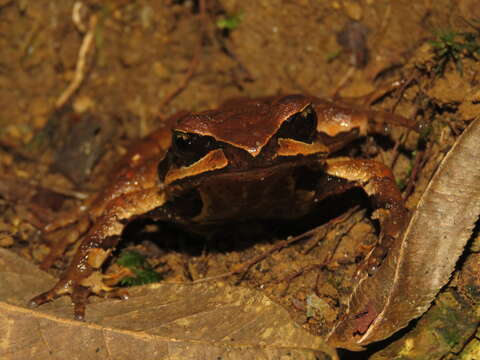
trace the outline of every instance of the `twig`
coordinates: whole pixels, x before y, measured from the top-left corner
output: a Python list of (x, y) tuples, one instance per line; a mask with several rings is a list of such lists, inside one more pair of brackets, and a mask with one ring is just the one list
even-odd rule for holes
[[(333, 219), (327, 223), (319, 226), (300, 235), (294, 237), (290, 237), (280, 242), (265, 252), (251, 259), (247, 262), (238, 266), (236, 266), (234, 270), (210, 277), (208, 277), (194, 281), (192, 283), (200, 283), (241, 274), (238, 282), (241, 282), (252, 266), (263, 260), (275, 252), (287, 247), (293, 243), (302, 240), (313, 237), (317, 239), (323, 238), (332, 228), (350, 217), (359, 208), (355, 207), (347, 212), (347, 213)], [(315, 245), (319, 242), (316, 240)], [(339, 231), (344, 234), (345, 232)], [(311, 249), (307, 249), (308, 252)]]
[(201, 37), (198, 42), (194, 51), (194, 54), (190, 63), (188, 69), (187, 73), (177, 87), (164, 97), (160, 103), (160, 109), (162, 109), (185, 89), (198, 68), (201, 52), (203, 45), (203, 38), (206, 33), (205, 17), (206, 19), (206, 0), (199, 0), (199, 15), (201, 23)]
[(355, 73), (356, 69), (354, 66), (350, 66), (346, 73), (344, 75), (339, 81), (336, 86), (332, 94), (331, 98), (334, 99), (336, 98), (341, 90), (346, 84), (348, 81), (352, 79)]
[(235, 269), (231, 271), (210, 277), (205, 278), (193, 281), (194, 284), (231, 276), (241, 274), (239, 281), (243, 279), (245, 275), (251, 267), (260, 261), (264, 259), (273, 253), (287, 246), (293, 242), (300, 240), (300, 238), (304, 238), (305, 234), (300, 235), (300, 236), (281, 241), (273, 247), (264, 253), (258, 256), (253, 258), (246, 263), (242, 264)]
[(400, 102), (407, 87), (414, 79), (416, 75), (416, 73), (417, 72), (413, 71), (409, 78), (401, 84), (400, 88), (397, 90), (396, 95), (395, 93), (396, 98), (395, 102), (392, 107), (391, 110), (392, 113), (395, 113), (395, 111)]
[(85, 34), (88, 30), (87, 26), (83, 21), (86, 16), (86, 10), (87, 10), (84, 4), (80, 1), (76, 1), (73, 6), (72, 13), (72, 20), (75, 25), (80, 32)]
[[(350, 209), (345, 213), (331, 220), (327, 223), (331, 226), (338, 226), (345, 222), (355, 214), (359, 210), (359, 206), (355, 206)], [(318, 227), (306, 233), (307, 234), (311, 232), (316, 232), (312, 237), (316, 240), (311, 242), (311, 244), (305, 248), (302, 252), (304, 254), (308, 254), (318, 243), (321, 238), (325, 236), (330, 229), (325, 229), (328, 231), (320, 231), (319, 227)], [(347, 230), (341, 228), (338, 233), (342, 233), (342, 236), (350, 230), (352, 226), (349, 226)], [(325, 226), (321, 225), (320, 227)], [(323, 233), (323, 235), (320, 234)]]
[(412, 192), (416, 181), (419, 170), (423, 167), (427, 158), (427, 157), (424, 156), (424, 152), (420, 150), (415, 158), (415, 162), (410, 175), (409, 180), (404, 192), (403, 196), (404, 200), (408, 198)]
[(196, 48), (187, 73), (179, 85), (173, 90), (163, 98), (160, 104), (160, 108), (163, 108), (186, 88), (189, 82), (195, 73), (198, 66), (202, 45), (200, 41)]
[[(64, 106), (78, 89), (84, 80), (87, 69), (87, 59), (89, 51), (92, 47), (95, 32), (98, 19), (96, 15), (94, 14), (90, 16), (88, 30), (85, 35), (79, 50), (77, 62), (74, 77), (72, 81), (69, 85), (59, 97), (55, 104), (56, 108), (58, 109)], [(82, 34), (86, 28), (84, 24), (81, 21), (80, 11), (85, 6), (80, 2), (76, 2), (73, 8), (72, 15), (72, 20)]]
[(31, 28), (26, 37), (26, 38), (21, 46), (21, 47), (20, 54), (21, 52), (23, 58), (27, 57), (29, 54), (29, 50), (30, 50), (41, 27), (40, 22), (36, 21)]
[(337, 226), (339, 227), (337, 231), (333, 240), (335, 245), (328, 255), (323, 261), (319, 263), (311, 264), (289, 275), (278, 281), (279, 282), (285, 282), (288, 284), (283, 291), (283, 295), (285, 295), (289, 288), (291, 281), (302, 274), (306, 272), (325, 267), (331, 262), (337, 250), (340, 243), (341, 238), (351, 230), (356, 223), (357, 225), (359, 218), (364, 217), (364, 210), (358, 211), (359, 207), (357, 206), (348, 211), (347, 213), (339, 217), (334, 219), (330, 222), (332, 226), (336, 227)]
[(389, 168), (393, 169), (394, 166), (400, 154), (399, 149), (400, 145), (404, 139), (404, 134), (401, 134), (400, 139), (397, 141), (396, 141), (394, 146), (392, 150), (392, 155), (390, 163), (388, 166)]

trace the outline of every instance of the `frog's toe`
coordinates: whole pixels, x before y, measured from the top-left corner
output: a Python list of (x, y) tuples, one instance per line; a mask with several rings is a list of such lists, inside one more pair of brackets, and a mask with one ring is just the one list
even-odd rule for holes
[(71, 297), (74, 305), (74, 316), (75, 320), (84, 321), (85, 317), (86, 306), (88, 303), (88, 297), (93, 294), (104, 297), (109, 298), (115, 298), (123, 300), (127, 300), (129, 297), (128, 291), (124, 289), (112, 289), (108, 291), (101, 291), (97, 293), (92, 288), (79, 285), (74, 287)]
[(78, 285), (73, 288), (71, 296), (72, 301), (74, 305), (74, 320), (85, 321), (85, 315), (86, 305), (88, 302), (88, 298), (92, 293), (91, 288)]
[(61, 280), (60, 279), (54, 287), (47, 291), (33, 298), (29, 302), (30, 307), (36, 307), (51, 301), (63, 295), (71, 292), (72, 284), (73, 286), (73, 281)]
[(74, 319), (83, 321), (85, 318), (85, 310), (88, 298), (92, 293), (90, 288), (77, 285), (73, 286), (61, 283), (60, 283), (50, 290), (39, 295), (33, 298), (29, 302), (29, 307), (37, 307), (53, 300), (69, 292), (71, 298), (74, 305)]
[(105, 294), (105, 297), (118, 299), (123, 300), (128, 300), (129, 298), (129, 294), (127, 290), (126, 289), (116, 288), (118, 289), (113, 289), (113, 290)]
[(41, 305), (51, 301), (60, 296), (60, 295), (56, 290), (54, 287), (53, 289), (36, 296), (30, 300), (28, 304), (29, 304), (30, 307), (37, 307)]

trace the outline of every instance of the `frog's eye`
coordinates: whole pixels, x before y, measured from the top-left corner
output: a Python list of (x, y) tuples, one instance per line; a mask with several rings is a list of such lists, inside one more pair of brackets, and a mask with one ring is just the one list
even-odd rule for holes
[(178, 166), (189, 166), (202, 158), (211, 151), (219, 147), (218, 143), (211, 137), (188, 133), (180, 132), (174, 132), (173, 137), (173, 162)]
[(307, 143), (311, 143), (316, 133), (317, 120), (316, 114), (310, 105), (301, 112), (295, 114), (288, 118), (282, 125), (276, 135), (280, 138), (292, 139), (300, 141)]

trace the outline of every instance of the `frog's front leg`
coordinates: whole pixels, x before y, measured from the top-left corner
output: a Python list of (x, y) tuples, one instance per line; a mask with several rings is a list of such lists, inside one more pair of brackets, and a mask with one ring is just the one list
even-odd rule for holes
[[(352, 159), (328, 159), (326, 165), (326, 172), (330, 175), (347, 180), (350, 185), (362, 187), (367, 194), (371, 199), (375, 208), (374, 217), (378, 219), (380, 223), (381, 231), (378, 244), (372, 251), (365, 262), (359, 267), (359, 272), (367, 271), (372, 272), (376, 270), (387, 252), (393, 241), (400, 236), (407, 223), (409, 214), (404, 204), (400, 191), (397, 186), (393, 175), (390, 169), (381, 163), (372, 160)], [(348, 188), (345, 184), (341, 186)]]
[(110, 202), (114, 199), (144, 188), (155, 186), (158, 178), (157, 169), (158, 163), (165, 153), (171, 141), (170, 130), (166, 127), (162, 127), (130, 147), (129, 151), (122, 158), (116, 168), (112, 173), (109, 179), (114, 179), (96, 195), (92, 196), (81, 206), (59, 215), (55, 220), (44, 227), (44, 233), (49, 233), (72, 225), (68, 235), (51, 245), (50, 252), (40, 266), (44, 270), (50, 268), (56, 259), (62, 255), (67, 247), (77, 241), (103, 213)]
[(74, 307), (75, 319), (84, 319), (85, 306), (88, 296), (92, 293), (101, 294), (111, 289), (98, 280), (101, 278), (100, 268), (118, 242), (126, 223), (131, 219), (146, 213), (165, 204), (167, 195), (157, 186), (123, 195), (114, 199), (106, 206), (105, 210), (86, 235), (82, 241), (72, 261), (69, 266), (55, 286), (48, 291), (37, 296), (30, 301), (33, 306), (37, 306), (52, 300), (64, 294), (70, 294)]

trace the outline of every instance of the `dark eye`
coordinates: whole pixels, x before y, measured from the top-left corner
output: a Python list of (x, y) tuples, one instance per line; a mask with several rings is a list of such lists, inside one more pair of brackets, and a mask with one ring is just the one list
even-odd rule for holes
[(175, 165), (181, 167), (191, 165), (202, 158), (211, 151), (220, 146), (218, 144), (212, 137), (180, 132), (174, 132), (172, 141), (173, 147), (172, 159)]
[(317, 120), (315, 112), (310, 105), (301, 112), (293, 115), (286, 120), (282, 125), (277, 134), (278, 138), (283, 138), (292, 139), (308, 143), (311, 143), (313, 139), (316, 132)]

